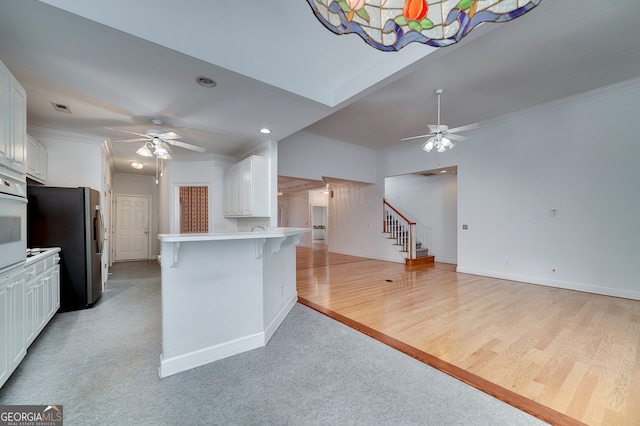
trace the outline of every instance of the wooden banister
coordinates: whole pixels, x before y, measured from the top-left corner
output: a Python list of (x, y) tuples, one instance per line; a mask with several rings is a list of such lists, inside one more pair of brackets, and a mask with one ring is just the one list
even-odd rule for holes
[(400, 251), (407, 252), (409, 259), (415, 259), (416, 255), (415, 232), (415, 222), (410, 220), (384, 199), (383, 200), (383, 232), (388, 233), (394, 241), (394, 245), (400, 247)]
[(412, 221), (407, 218), (400, 212), (390, 204), (388, 203), (386, 199), (383, 199), (383, 206), (387, 206), (392, 210), (401, 218), (408, 224), (414, 225), (417, 223)]

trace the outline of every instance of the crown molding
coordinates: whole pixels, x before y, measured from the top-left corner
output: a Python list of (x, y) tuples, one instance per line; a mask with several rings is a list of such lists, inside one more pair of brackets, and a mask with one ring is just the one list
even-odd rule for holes
[(552, 110), (566, 106), (583, 102), (594, 99), (614, 93), (627, 91), (631, 88), (640, 87), (640, 78), (635, 78), (577, 94), (522, 110), (513, 112), (491, 119), (479, 123), (482, 127), (496, 124), (537, 114), (543, 112)]
[(58, 140), (68, 142), (81, 143), (95, 145), (100, 145), (105, 142), (106, 138), (93, 135), (84, 134), (42, 127), (27, 125), (27, 133), (36, 139), (40, 138), (47, 139)]

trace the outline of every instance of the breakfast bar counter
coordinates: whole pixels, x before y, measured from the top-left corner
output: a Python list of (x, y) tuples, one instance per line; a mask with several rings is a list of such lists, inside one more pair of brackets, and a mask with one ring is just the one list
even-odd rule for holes
[(161, 248), (162, 350), (159, 372), (161, 378), (265, 345), (297, 301), (296, 280), (296, 246), (308, 228), (278, 228), (255, 232), (218, 233), (206, 234), (160, 234)]

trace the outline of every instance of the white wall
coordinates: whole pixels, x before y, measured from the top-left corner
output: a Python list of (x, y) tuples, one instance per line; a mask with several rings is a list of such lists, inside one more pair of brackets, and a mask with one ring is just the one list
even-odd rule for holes
[(423, 241), (423, 246), (430, 249), (429, 254), (435, 255), (436, 262), (457, 263), (457, 176), (452, 174), (429, 176), (409, 174), (385, 178), (385, 198), (397, 209), (417, 223), (417, 228), (428, 228), (430, 237), (428, 241)]
[(383, 185), (365, 184), (346, 184), (333, 187), (333, 197), (329, 198), (327, 244), (330, 251), (339, 253), (390, 261), (404, 263), (404, 259), (382, 235)]
[[(419, 143), (407, 143), (381, 153), (379, 174), (388, 176), (454, 165), (458, 165), (458, 271), (579, 290), (639, 299), (638, 279), (640, 270), (638, 238), (640, 234), (640, 198), (638, 194), (640, 146), (632, 130), (640, 119), (640, 81), (636, 80), (511, 116), (489, 123), (483, 123), (480, 129), (467, 133), (470, 139), (444, 154), (419, 152)], [(550, 218), (550, 210), (558, 210), (558, 218)], [(467, 223), (469, 230), (459, 229)]]
[(209, 187), (209, 231), (214, 232), (230, 232), (237, 231), (237, 221), (233, 219), (225, 219), (224, 214), (224, 184), (223, 173), (225, 168), (232, 164), (234, 160), (213, 159), (215, 160), (187, 161), (171, 160), (169, 178), (167, 182), (168, 192), (169, 233), (178, 233), (180, 229), (176, 227), (177, 216), (176, 211), (176, 191), (179, 186), (200, 185)]
[(372, 183), (376, 182), (376, 152), (370, 149), (318, 136), (304, 132), (299, 132), (280, 141), (278, 155), (278, 174), (282, 176), (288, 176), (321, 181), (323, 177), (328, 177), (354, 181)]
[[(640, 234), (640, 199), (638, 195), (640, 146), (634, 138), (632, 129), (640, 117), (640, 84), (600, 92), (532, 114), (519, 117), (484, 128), (476, 134), (467, 159), (459, 169), (459, 221), (469, 224), (469, 231), (459, 232), (459, 270), (468, 272), (600, 293), (640, 299), (639, 277), (640, 271), (638, 238)], [(558, 210), (558, 218), (549, 217), (551, 210)], [(489, 150), (482, 150), (483, 145), (491, 146)]]
[[(104, 139), (86, 135), (72, 133), (37, 127), (28, 126), (27, 132), (47, 150), (47, 186), (74, 187), (91, 187), (100, 193), (100, 204), (105, 206), (105, 194), (110, 184), (111, 176), (103, 150)], [(108, 278), (108, 268), (111, 262), (109, 257), (110, 249), (109, 244), (110, 240), (105, 240), (103, 247), (103, 255), (101, 259), (101, 270), (103, 287)], [(107, 225), (110, 219), (107, 215), (108, 211), (103, 210), (103, 216)], [(109, 238), (106, 232), (104, 237)]]
[(29, 127), (27, 132), (42, 145), (47, 149), (47, 180), (46, 185), (50, 186), (73, 187), (90, 187), (101, 192), (103, 188), (102, 147), (103, 140), (90, 136), (68, 133), (39, 128)]
[[(311, 228), (309, 211), (310, 208), (309, 191), (297, 191), (299, 192), (284, 193), (278, 200), (279, 205), (283, 215), (282, 225), (285, 227), (290, 227)], [(301, 239), (299, 245), (306, 246), (310, 246), (311, 233), (305, 233)]]
[[(334, 198), (329, 200), (328, 244), (331, 251), (360, 256), (397, 261), (378, 231), (381, 214), (381, 201), (384, 195), (384, 178), (452, 166), (458, 166), (457, 185), (457, 259), (459, 271), (469, 273), (624, 297), (640, 299), (638, 280), (640, 273), (640, 220), (640, 198), (638, 194), (640, 146), (633, 130), (640, 119), (640, 80), (635, 80), (481, 124), (481, 128), (465, 133), (471, 138), (443, 154), (420, 151), (420, 141), (403, 143), (377, 153), (376, 185), (346, 185), (334, 189)], [(280, 175), (316, 179), (327, 176), (364, 181), (365, 169), (370, 172), (369, 156), (358, 148), (301, 134), (288, 138), (280, 144)], [(558, 218), (550, 218), (550, 210), (558, 210)], [(363, 154), (362, 161), (356, 161), (359, 152)], [(461, 230), (463, 224), (468, 225), (468, 230)]]
[[(156, 259), (160, 252), (160, 244), (157, 238), (159, 226), (159, 206), (158, 187), (155, 183), (155, 178), (150, 176), (126, 174), (115, 174), (112, 178), (112, 182), (113, 200), (116, 201), (116, 195), (127, 195), (144, 196), (149, 197), (150, 203), (149, 221), (150, 229), (149, 237), (150, 241), (149, 259)], [(113, 210), (115, 215), (115, 207)], [(114, 238), (117, 236), (113, 234)]]
[(170, 201), (169, 197), (171, 176), (171, 171), (172, 167), (170, 161), (169, 164), (165, 167), (163, 175), (159, 180), (158, 185), (158, 234), (165, 234), (170, 233)]

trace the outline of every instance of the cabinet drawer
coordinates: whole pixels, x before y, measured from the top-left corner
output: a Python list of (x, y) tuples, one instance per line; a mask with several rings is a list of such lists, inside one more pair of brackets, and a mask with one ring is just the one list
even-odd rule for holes
[(24, 272), (26, 274), (26, 278), (27, 282), (34, 279), (36, 277), (37, 273), (36, 268), (36, 264), (25, 267)]
[(38, 275), (44, 273), (44, 272), (46, 269), (46, 263), (44, 259), (42, 260), (41, 260), (31, 266), (32, 267), (35, 269), (35, 274)]
[(45, 264), (45, 268), (48, 269), (52, 267), (59, 262), (59, 256), (57, 253), (54, 255), (50, 256), (45, 259), (44, 260)]

